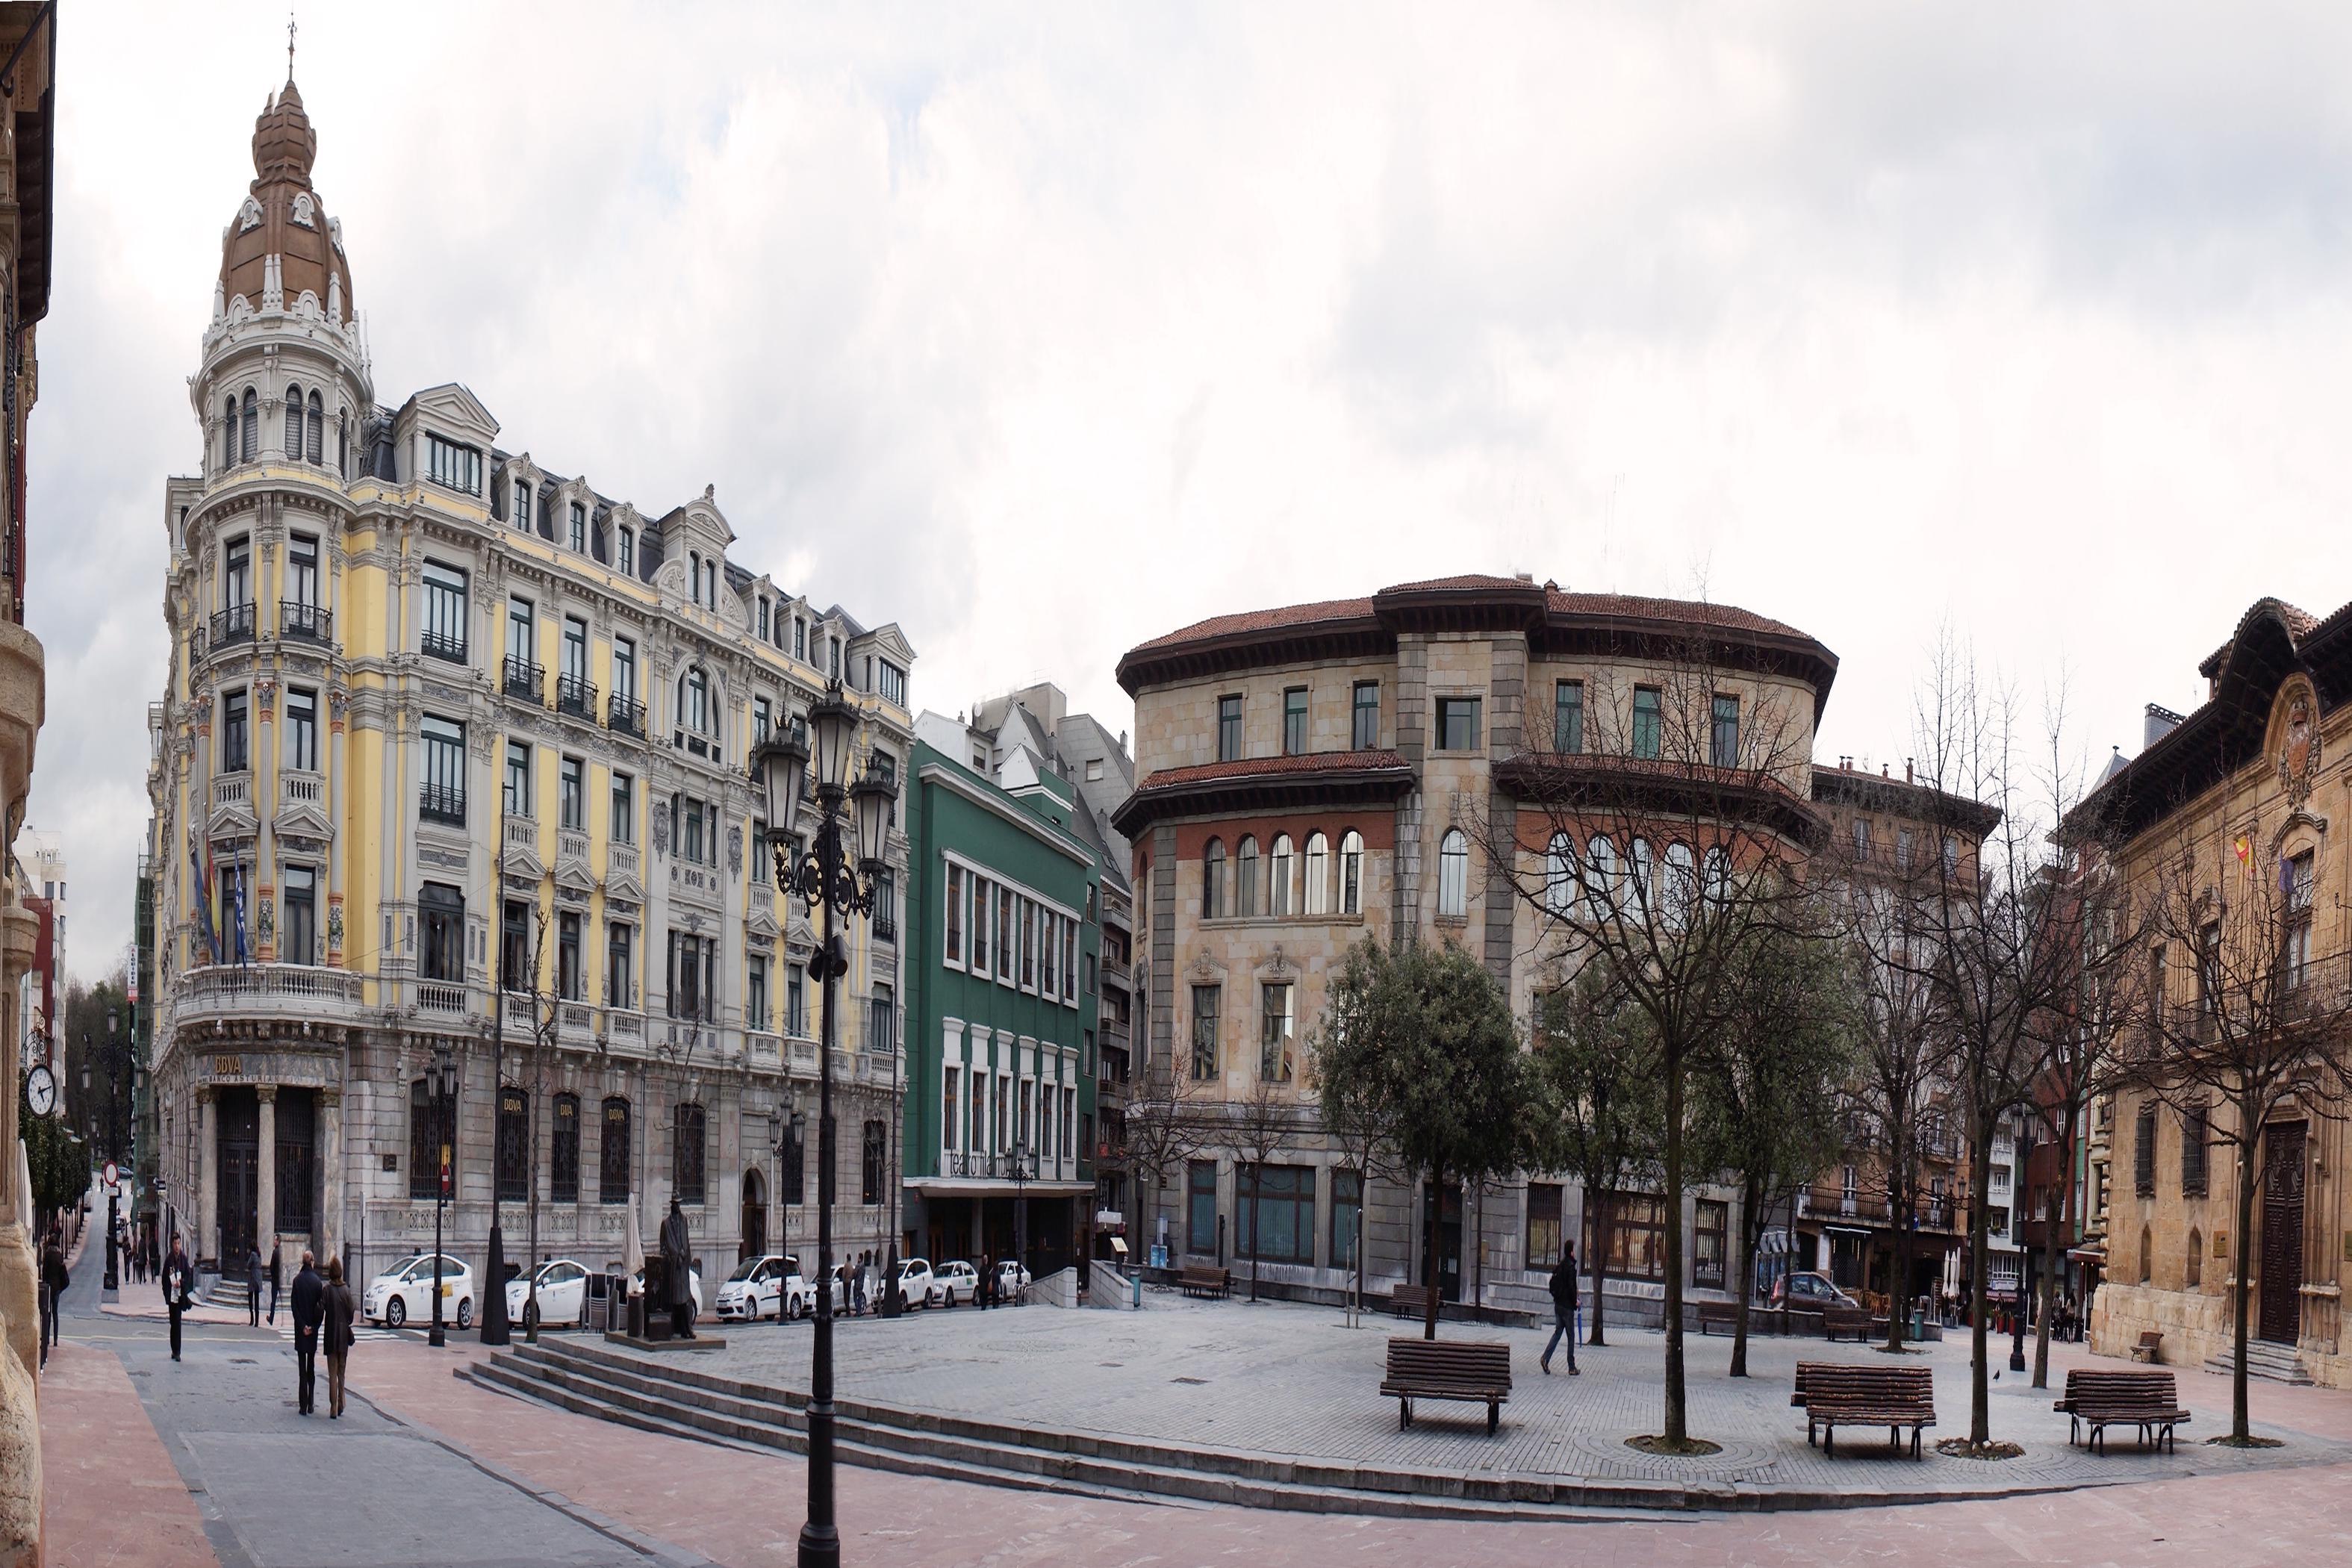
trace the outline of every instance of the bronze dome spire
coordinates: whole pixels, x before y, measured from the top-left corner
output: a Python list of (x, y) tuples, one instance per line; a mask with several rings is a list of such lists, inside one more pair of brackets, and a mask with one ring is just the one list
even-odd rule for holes
[(306, 291), (315, 298), (319, 310), (341, 323), (351, 321), (353, 310), (351, 274), (341, 247), (339, 226), (328, 217), (310, 182), (318, 139), (291, 76), (282, 90), (268, 100), (257, 121), (251, 142), (256, 173), (247, 198), (226, 234), (220, 279), (224, 307), (241, 295), (252, 310), (292, 309)]

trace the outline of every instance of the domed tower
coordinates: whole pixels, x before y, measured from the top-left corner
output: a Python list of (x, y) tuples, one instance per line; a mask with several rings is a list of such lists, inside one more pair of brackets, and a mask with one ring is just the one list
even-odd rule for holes
[(327, 469), (339, 479), (350, 478), (360, 464), (362, 427), (373, 405), (371, 379), (355, 318), (352, 283), (339, 221), (329, 216), (310, 180), (318, 140), (291, 78), (257, 118), (252, 142), (256, 174), (235, 217), (224, 231), (222, 262), (204, 346), (203, 367), (191, 386), (205, 435), (207, 479), (222, 480), (247, 464), (279, 461)]

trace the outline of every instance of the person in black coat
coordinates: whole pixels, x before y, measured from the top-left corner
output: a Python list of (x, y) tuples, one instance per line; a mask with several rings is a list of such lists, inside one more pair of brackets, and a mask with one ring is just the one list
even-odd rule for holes
[(330, 1258), (322, 1300), (324, 1347), (328, 1361), (331, 1420), (343, 1414), (347, 1360), (355, 1338), (353, 1324), (358, 1306), (344, 1280), (341, 1259)]
[(194, 1278), (191, 1265), (180, 1238), (175, 1232), (171, 1251), (163, 1265), (163, 1288), (169, 1316), (171, 1359), (176, 1363), (182, 1359), (182, 1314), (190, 1303), (189, 1292)]
[(292, 1285), (291, 1311), (298, 1370), (298, 1410), (305, 1415), (315, 1413), (315, 1381), (320, 1331), (324, 1314), (325, 1284), (314, 1268), (314, 1255), (307, 1248), (302, 1255), (300, 1268)]
[(272, 1250), (268, 1257), (268, 1270), (269, 1297), (267, 1316), (268, 1322), (274, 1327), (275, 1313), (279, 1303), (281, 1292), (281, 1260), (278, 1242), (274, 1237)]
[(1564, 1342), (1567, 1348), (1567, 1370), (1570, 1375), (1578, 1375), (1574, 1326), (1579, 1299), (1579, 1287), (1572, 1243), (1563, 1242), (1561, 1257), (1548, 1283), (1555, 1312), (1555, 1330), (1539, 1363), (1543, 1373), (1549, 1374), (1551, 1356)]
[(70, 1282), (62, 1243), (58, 1232), (53, 1231), (42, 1253), (40, 1273), (39, 1357), (44, 1366), (50, 1348), (59, 1340), (62, 1296)]
[(246, 1265), (248, 1290), (249, 1326), (260, 1326), (262, 1308), (261, 1296), (265, 1277), (261, 1257), (257, 1247), (249, 1247)]

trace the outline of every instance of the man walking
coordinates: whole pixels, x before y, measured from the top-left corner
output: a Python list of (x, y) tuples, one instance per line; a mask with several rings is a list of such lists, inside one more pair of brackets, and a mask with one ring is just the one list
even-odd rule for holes
[(172, 1239), (172, 1247), (163, 1269), (163, 1287), (169, 1317), (171, 1358), (175, 1363), (182, 1359), (182, 1317), (189, 1302), (188, 1289), (192, 1278), (189, 1261), (179, 1236), (175, 1231)]
[(49, 1350), (59, 1339), (61, 1297), (69, 1281), (59, 1232), (53, 1229), (42, 1255), (39, 1280), (40, 1284), (40, 1362), (44, 1366)]
[(330, 1257), (322, 1300), (325, 1349), (327, 1355), (331, 1420), (343, 1414), (347, 1360), (355, 1337), (352, 1327), (357, 1306), (344, 1280), (341, 1258)]
[(261, 1326), (261, 1293), (264, 1282), (263, 1264), (257, 1247), (249, 1245), (245, 1267), (247, 1279), (249, 1326)]
[(1555, 1331), (1539, 1361), (1542, 1373), (1549, 1374), (1552, 1353), (1564, 1342), (1567, 1347), (1567, 1373), (1578, 1376), (1575, 1324), (1580, 1296), (1573, 1244), (1564, 1241), (1560, 1258), (1548, 1282), (1555, 1314)]
[[(281, 1268), (280, 1239), (274, 1237), (272, 1249), (268, 1260), (269, 1305), (268, 1310), (268, 1322), (274, 1327), (275, 1313), (280, 1300)], [(306, 1250), (306, 1259), (310, 1257)]]
[(314, 1255), (307, 1248), (302, 1254), (300, 1268), (292, 1285), (291, 1311), (298, 1369), (298, 1410), (305, 1415), (315, 1413), (315, 1378), (320, 1331), (323, 1318), (325, 1285), (314, 1269)]

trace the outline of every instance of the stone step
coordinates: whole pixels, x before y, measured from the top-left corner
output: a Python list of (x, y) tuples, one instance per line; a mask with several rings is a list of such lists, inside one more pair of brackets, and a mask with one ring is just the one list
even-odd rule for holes
[[(2248, 1377), (2301, 1386), (2311, 1386), (2313, 1382), (2296, 1348), (2265, 1341), (2249, 1340), (2246, 1361)], [(2227, 1351), (2208, 1359), (2204, 1370), (2225, 1377), (2233, 1374), (2233, 1358)]]

